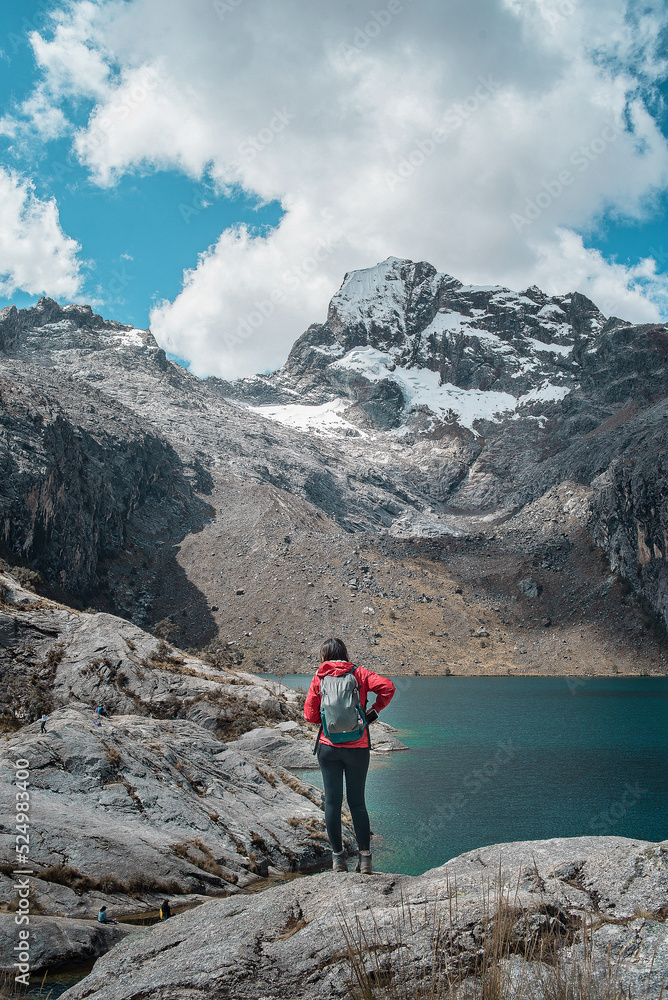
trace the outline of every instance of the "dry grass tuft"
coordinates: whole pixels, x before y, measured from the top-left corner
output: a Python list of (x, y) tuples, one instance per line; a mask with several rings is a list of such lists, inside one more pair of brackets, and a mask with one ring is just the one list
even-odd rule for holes
[[(609, 959), (604, 969), (595, 968), (591, 937), (592, 924), (586, 918), (576, 923), (554, 902), (526, 909), (504, 891), (486, 894), (482, 914), (472, 923), (464, 924), (459, 917), (456, 885), (442, 900), (420, 906), (403, 901), (391, 917), (377, 916), (372, 909), (350, 918), (342, 914), (341, 923), (345, 941), (348, 972), (347, 994), (350, 1000), (631, 1000), (619, 982), (619, 967)], [(564, 959), (562, 949), (578, 940), (578, 954)]]

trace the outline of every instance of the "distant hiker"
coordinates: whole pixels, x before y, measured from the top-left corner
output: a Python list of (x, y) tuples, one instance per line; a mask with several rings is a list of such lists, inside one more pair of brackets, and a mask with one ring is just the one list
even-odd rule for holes
[[(365, 785), (370, 756), (369, 723), (375, 720), (379, 711), (389, 703), (395, 692), (395, 687), (390, 680), (351, 663), (344, 643), (339, 639), (329, 639), (320, 647), (321, 664), (311, 682), (305, 703), (304, 716), (307, 721), (321, 724), (315, 746), (322, 775), (325, 793), (325, 823), (333, 854), (333, 872), (348, 872), (347, 860), (342, 841), (341, 816), (344, 774), (346, 785), (346, 795), (358, 844), (359, 858), (356, 870), (364, 874), (372, 874), (372, 860), (370, 850), (370, 824), (365, 802)], [(368, 713), (365, 704), (370, 691), (376, 694), (374, 707)]]
[(106, 910), (106, 906), (102, 906), (99, 911), (97, 919), (99, 923), (109, 923), (116, 924), (119, 922), (117, 920), (108, 917)]
[(160, 920), (163, 921), (171, 917), (172, 915), (170, 906), (169, 902), (166, 898), (162, 904), (159, 912), (160, 916)]
[(46, 726), (47, 716), (44, 712), (41, 717), (40, 724), (40, 732), (45, 734), (46, 730)]
[(94, 723), (95, 725), (100, 726), (101, 724), (100, 719), (101, 713), (102, 715), (102, 710), (101, 706), (98, 706), (95, 710), (95, 714)]

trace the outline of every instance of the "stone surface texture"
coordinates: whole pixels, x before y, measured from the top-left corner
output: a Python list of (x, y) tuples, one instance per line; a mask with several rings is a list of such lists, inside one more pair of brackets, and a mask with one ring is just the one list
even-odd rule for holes
[(103, 708), (107, 712), (140, 713), (170, 717), (187, 715), (206, 727), (222, 733), (242, 731), (267, 720), (296, 720), (304, 726), (298, 693), (291, 689), (232, 667), (217, 667), (182, 652), (126, 620), (108, 614), (81, 612), (39, 597), (23, 588), (13, 576), (0, 573), (0, 583), (4, 596), (0, 603), (0, 698), (5, 710), (24, 723), (50, 707), (77, 704)]
[[(133, 894), (146, 894), (235, 893), (269, 865), (282, 870), (319, 865), (329, 850), (322, 817), (320, 792), (282, 769), (258, 762), (252, 753), (236, 750), (190, 720), (161, 720), (124, 714), (102, 719), (98, 725), (92, 711), (60, 709), (50, 715), (47, 734), (40, 734), (38, 724), (29, 725), (1, 744), (3, 784), (0, 847), (10, 869), (14, 841), (12, 816), (7, 811), (12, 800), (12, 761), (22, 757), (30, 760), (31, 810), (35, 820), (31, 835), (31, 863), (36, 877), (31, 881), (39, 903), (42, 879), (63, 882), (76, 891), (95, 889), (106, 893), (112, 906), (122, 902), (127, 913)], [(3, 888), (12, 898), (16, 893), (10, 878)]]
[[(130, 1000), (150, 996), (158, 1000), (236, 998), (313, 998), (346, 996), (351, 975), (349, 945), (358, 952), (357, 966), (370, 974), (379, 968), (397, 979), (408, 974), (409, 996), (425, 974), (427, 991), (434, 964), (463, 986), (462, 996), (480, 996), (480, 958), (492, 936), (500, 899), (510, 956), (500, 964), (501, 995), (535, 997), (551, 995), (539, 986), (541, 977), (549, 984), (555, 971), (553, 947), (567, 976), (577, 962), (594, 984), (589, 995), (606, 995), (606, 979), (611, 969), (617, 994), (658, 1000), (666, 984), (668, 965), (668, 933), (666, 929), (666, 893), (668, 889), (668, 846), (605, 836), (496, 845), (465, 854), (418, 877), (376, 874), (371, 876), (323, 874), (296, 880), (260, 896), (213, 901), (152, 929), (149, 936), (124, 941), (98, 962), (90, 975), (64, 995), (69, 1000)], [(536, 947), (542, 940), (551, 962), (522, 958), (526, 947)], [(523, 989), (511, 990), (522, 979)]]
[[(147, 932), (142, 928), (133, 928), (129, 925), (100, 924), (97, 920), (87, 919), (57, 918), (45, 916), (32, 916), (30, 923), (30, 959), (31, 973), (36, 975), (59, 966), (75, 962), (82, 963), (99, 957), (130, 934), (141, 936)], [(0, 970), (11, 972), (16, 956), (13, 951), (17, 938), (13, 914), (0, 914)]]

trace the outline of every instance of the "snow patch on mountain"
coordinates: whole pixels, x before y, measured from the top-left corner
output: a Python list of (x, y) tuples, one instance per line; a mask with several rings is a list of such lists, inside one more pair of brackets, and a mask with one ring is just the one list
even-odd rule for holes
[[(476, 321), (476, 316), (470, 317), (454, 311), (439, 311), (431, 322), (425, 328), (422, 335), (424, 339), (433, 335), (439, 337), (446, 333), (456, 333), (475, 337), (489, 344), (493, 344), (499, 351), (506, 352), (512, 351), (512, 347), (491, 331), (479, 328), (473, 325)], [(480, 314), (483, 310), (475, 310), (475, 314)]]
[[(561, 400), (570, 391), (570, 387), (556, 385), (548, 381), (518, 397), (506, 392), (464, 389), (450, 383), (441, 384), (439, 373), (420, 367), (408, 368), (395, 365), (389, 354), (370, 347), (354, 349), (334, 363), (330, 367), (351, 370), (371, 383), (388, 379), (400, 387), (408, 411), (427, 409), (444, 421), (456, 420), (459, 424), (475, 433), (474, 425), (478, 420), (497, 421), (530, 403)], [(301, 405), (265, 406), (251, 408), (269, 418), (302, 429), (324, 434), (358, 434), (358, 430), (342, 418), (341, 414), (351, 403), (338, 397), (330, 402), (316, 406)], [(405, 427), (394, 433), (404, 433)]]
[(573, 345), (564, 345), (553, 343), (546, 343), (537, 339), (525, 336), (524, 338), (525, 342), (531, 345), (535, 351), (552, 353), (564, 356), (571, 354), (573, 349)]
[(485, 392), (473, 389), (462, 389), (449, 383), (441, 384), (439, 373), (423, 368), (405, 368), (394, 365), (389, 355), (372, 348), (359, 348), (351, 351), (344, 357), (333, 363), (331, 367), (352, 369), (372, 382), (388, 379), (396, 383), (400, 388), (408, 410), (416, 410), (422, 406), (444, 420), (458, 419), (459, 424), (473, 430), (474, 421), (482, 419), (494, 420), (502, 413), (515, 410), (518, 401), (512, 395), (502, 392)]
[(562, 322), (565, 318), (565, 313), (561, 307), (553, 303), (549, 303), (545, 305), (538, 311), (537, 316), (549, 320), (554, 320)]
[(376, 266), (348, 273), (345, 278), (341, 288), (331, 301), (330, 309), (335, 309), (336, 313), (341, 321), (351, 323), (368, 320), (396, 324), (402, 331), (404, 327), (406, 296), (406, 283), (401, 279), (400, 269), (401, 261), (397, 258), (389, 258)]
[(138, 329), (131, 329), (129, 330), (123, 330), (116, 333), (111, 333), (105, 331), (99, 335), (99, 339), (110, 344), (115, 344), (118, 348), (129, 347), (141, 347), (146, 346), (146, 332)]
[(293, 428), (325, 437), (367, 437), (364, 433), (341, 416), (341, 412), (350, 406), (350, 401), (339, 397), (320, 405), (292, 404), (253, 406), (247, 408), (267, 418)]
[[(531, 403), (559, 401), (567, 395), (573, 386), (556, 384), (548, 380), (520, 395), (499, 391), (462, 388), (449, 382), (441, 383), (439, 373), (420, 367), (405, 367), (396, 364), (391, 354), (372, 347), (358, 347), (331, 363), (330, 368), (350, 371), (371, 383), (389, 380), (400, 388), (407, 412), (428, 411), (443, 422), (454, 422), (476, 434), (475, 425), (478, 421), (500, 422), (504, 417), (523, 415), (522, 410)], [(352, 405), (350, 400), (338, 396), (320, 405), (292, 404), (250, 406), (253, 411), (287, 426), (324, 437), (369, 437), (342, 415)], [(495, 342), (500, 350), (513, 350), (496, 335), (483, 331), (475, 331), (483, 338)], [(538, 363), (531, 359), (518, 359), (519, 373), (534, 370)], [(555, 353), (566, 354), (572, 349), (561, 345), (545, 345), (536, 340), (537, 350), (556, 348)], [(392, 433), (399, 436), (405, 434), (408, 429), (405, 425)]]
[(541, 386), (531, 390), (519, 398), (518, 405), (520, 407), (536, 402), (556, 402), (565, 398), (574, 387), (572, 384), (559, 386), (546, 381)]

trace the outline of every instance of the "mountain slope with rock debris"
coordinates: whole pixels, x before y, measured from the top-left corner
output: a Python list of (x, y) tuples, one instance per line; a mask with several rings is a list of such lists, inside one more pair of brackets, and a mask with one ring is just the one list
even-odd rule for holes
[(31, 310), (4, 309), (0, 315), (0, 458), (7, 473), (0, 486), (0, 556), (43, 574), (47, 594), (125, 616), (144, 628), (160, 624), (181, 647), (200, 647), (218, 636), (235, 643), (251, 669), (311, 671), (324, 635), (343, 634), (360, 662), (391, 672), (665, 672), (666, 536), (665, 445), (668, 335), (664, 325), (635, 326), (604, 315), (581, 294), (548, 297), (535, 287), (518, 294), (499, 287), (466, 286), (426, 264), (390, 258), (373, 268), (347, 275), (323, 322), (299, 337), (282, 370), (233, 383), (197, 379), (167, 358), (150, 334), (102, 319), (85, 306), (61, 306), (44, 298)]

